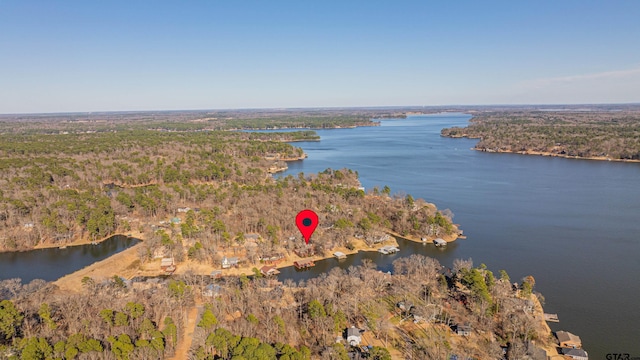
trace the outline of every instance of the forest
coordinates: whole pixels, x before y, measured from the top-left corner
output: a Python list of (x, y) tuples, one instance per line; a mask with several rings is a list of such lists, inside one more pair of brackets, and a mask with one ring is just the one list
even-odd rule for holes
[[(259, 276), (228, 277), (218, 280), (191, 274), (163, 278), (124, 280), (118, 276), (100, 281), (87, 277), (78, 291), (71, 293), (57, 292), (54, 284), (37, 281), (24, 285), (14, 280), (0, 281), (0, 294), (4, 300), (0, 304), (0, 356), (12, 359), (169, 359), (178, 351), (187, 351), (191, 359), (349, 359), (353, 356), (375, 360), (398, 358), (449, 359), (453, 356), (477, 359), (501, 358), (505, 351), (509, 359), (523, 359), (535, 350), (554, 345), (539, 306), (544, 299), (533, 291), (535, 280), (528, 275), (516, 289), (504, 270), (498, 278), (483, 265), (474, 267), (472, 260), (456, 260), (452, 269), (443, 268), (437, 260), (419, 255), (394, 261), (393, 275), (378, 271), (372, 263), (343, 270), (336, 268), (324, 276), (298, 283)], [(361, 339), (368, 347), (347, 343), (347, 329), (357, 329), (357, 342)], [(193, 334), (187, 336), (186, 317), (191, 312), (196, 314)]]
[(480, 112), (471, 119), (471, 124), (464, 128), (455, 127), (442, 129), (441, 136), (479, 138), (475, 150), (497, 152), (516, 152), (569, 157), (640, 161), (640, 112), (636, 109), (618, 109), (614, 110), (578, 111), (574, 110), (558, 111), (525, 110), (513, 111), (500, 111)]
[[(115, 233), (135, 231), (148, 234), (149, 246), (154, 245), (153, 238), (172, 237), (163, 241), (179, 257), (187, 252), (181, 249), (199, 243), (202, 253), (215, 254), (217, 247), (243, 243), (244, 233), (258, 233), (269, 240), (268, 246), (278, 246), (281, 239), (297, 234), (290, 215), (304, 206), (317, 209), (328, 236), (337, 241), (345, 241), (350, 235), (388, 228), (400, 234), (422, 236), (426, 231), (437, 235), (454, 233), (450, 212), (438, 212), (434, 206), (408, 196), (391, 195), (390, 189), (374, 189), (366, 197), (353, 170), (328, 170), (322, 173), (274, 179), (270, 174), (286, 167), (285, 161), (305, 158), (302, 150), (284, 142), (302, 139), (317, 140), (317, 135), (312, 131), (290, 132), (249, 132), (227, 131), (175, 132), (148, 130), (131, 130), (75, 134), (3, 134), (0, 139), (0, 251), (28, 249), (40, 244), (61, 245), (77, 239), (100, 239)], [(160, 222), (174, 217), (184, 208), (194, 209), (183, 217), (184, 223), (165, 229), (158, 229)]]
[[(329, 111), (319, 112), (186, 112), (29, 115), (0, 116), (0, 251), (14, 251), (100, 239), (119, 233), (136, 233), (143, 241), (137, 248), (137, 259), (127, 267), (143, 267), (159, 256), (220, 268), (224, 254), (238, 254), (249, 264), (257, 266), (275, 254), (330, 254), (335, 247), (354, 248), (354, 242), (362, 241), (370, 247), (385, 231), (411, 238), (457, 237), (452, 212), (406, 194), (393, 192), (386, 184), (363, 191), (355, 169), (327, 169), (319, 173), (273, 177), (290, 162), (307, 156), (290, 142), (319, 140), (316, 132), (305, 128), (376, 126), (370, 119), (404, 116), (396, 111)], [(471, 260), (456, 260), (450, 270), (441, 266), (437, 260), (417, 255), (395, 261), (392, 273), (381, 273), (372, 262), (345, 270), (337, 269), (306, 282), (278, 281), (253, 268), (253, 274), (215, 278), (188, 269), (172, 275), (121, 277), (116, 267), (109, 278), (85, 276), (70, 288), (38, 280), (25, 284), (18, 279), (0, 280), (0, 357), (16, 359), (169, 359), (187, 354), (190, 359), (364, 359), (381, 360), (396, 358), (523, 358), (554, 344), (542, 316), (543, 297), (533, 292), (535, 281), (531, 276), (514, 285), (503, 270), (498, 278), (483, 265), (474, 267)], [(320, 217), (312, 245), (305, 246), (291, 218), (302, 208), (314, 209)], [(238, 130), (272, 129), (264, 133)], [(301, 128), (279, 133), (277, 128)], [(357, 346), (360, 339), (369, 346)]]

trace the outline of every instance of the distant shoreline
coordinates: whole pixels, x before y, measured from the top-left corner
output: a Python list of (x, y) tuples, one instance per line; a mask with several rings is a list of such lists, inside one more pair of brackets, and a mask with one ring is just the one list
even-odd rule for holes
[(607, 161), (623, 162), (634, 163), (640, 163), (640, 160), (628, 159), (619, 159), (609, 158), (604, 156), (596, 157), (587, 157), (573, 156), (564, 154), (560, 154), (549, 152), (544, 152), (529, 150), (521, 151), (505, 150), (497, 149), (499, 150), (485, 149), (474, 147), (472, 150), (483, 152), (492, 153), (503, 153), (523, 155), (529, 155), (549, 157), (556, 157), (570, 159), (586, 160)]

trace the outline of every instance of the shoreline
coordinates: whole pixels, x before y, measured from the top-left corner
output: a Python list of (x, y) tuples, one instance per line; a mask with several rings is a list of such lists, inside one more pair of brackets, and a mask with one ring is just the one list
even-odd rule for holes
[(136, 230), (137, 231), (123, 232), (117, 232), (99, 239), (95, 240), (90, 240), (89, 238), (83, 237), (77, 239), (71, 242), (60, 245), (53, 244), (47, 243), (40, 243), (30, 249), (22, 250), (20, 251), (27, 251), (44, 249), (57, 248), (64, 248), (68, 247), (77, 246), (88, 245), (94, 243), (98, 244), (112, 237), (116, 236), (120, 236), (131, 237), (139, 240), (144, 241), (143, 234)]
[[(501, 153), (525, 155), (532, 155), (550, 157), (556, 157), (570, 159), (586, 160), (605, 161), (610, 161), (630, 163), (640, 163), (640, 160), (630, 159), (621, 159), (611, 158), (604, 156), (573, 156), (565, 154), (560, 154), (551, 152), (547, 152), (530, 150), (519, 151), (498, 149), (496, 150), (483, 148), (479, 148), (474, 146), (471, 150), (490, 153)], [(454, 139), (459, 139), (463, 138), (472, 139), (481, 139), (481, 136), (457, 135), (440, 135), (443, 137)]]
[(436, 238), (440, 238), (444, 240), (448, 243), (454, 242), (459, 238), (461, 234), (458, 226), (454, 225), (455, 233), (450, 235), (445, 235), (437, 237), (427, 237), (427, 241), (421, 241), (423, 240), (412, 236), (404, 236), (400, 234), (390, 230), (385, 230), (385, 232), (395, 237), (402, 238), (402, 239), (418, 243), (429, 243), (433, 244), (433, 242)]
[(50, 249), (63, 249), (69, 247), (81, 246), (85, 245), (89, 245), (93, 243), (99, 244), (108, 239), (115, 236), (120, 236), (131, 237), (144, 242), (144, 238), (143, 234), (136, 230), (137, 231), (123, 232), (116, 232), (96, 240), (90, 240), (89, 238), (83, 237), (78, 238), (70, 242), (62, 244), (54, 244), (46, 242), (42, 242), (30, 248), (10, 250), (0, 250), (0, 253), (18, 253), (31, 251), (35, 250)]
[[(142, 246), (142, 242), (107, 258), (96, 262), (74, 272), (66, 275), (52, 282), (61, 290), (70, 291), (77, 291), (82, 288), (81, 280), (85, 277), (90, 277), (97, 281), (107, 279), (117, 275), (126, 279), (130, 279), (137, 276), (150, 277), (165, 275), (164, 271), (160, 268), (160, 259), (155, 259), (141, 264), (138, 254), (138, 249)], [(214, 271), (221, 270), (221, 277), (229, 276), (254, 275), (253, 268), (259, 269), (264, 265), (273, 266), (278, 269), (293, 266), (295, 261), (302, 259), (310, 259), (314, 261), (326, 260), (334, 257), (334, 253), (338, 251), (342, 252), (346, 255), (352, 255), (362, 251), (377, 251), (381, 247), (389, 245), (399, 246), (395, 238), (386, 241), (371, 247), (365, 244), (361, 239), (353, 238), (352, 241), (355, 245), (354, 249), (350, 250), (344, 247), (338, 247), (327, 251), (324, 256), (316, 255), (306, 258), (302, 258), (294, 254), (289, 255), (283, 260), (273, 264), (256, 263), (228, 269), (221, 269), (220, 265), (215, 265), (211, 262), (201, 263), (187, 259), (177, 264), (176, 271), (172, 274), (181, 275), (190, 272), (197, 275), (208, 276)]]
[(548, 152), (544, 152), (529, 150), (522, 151), (504, 150), (497, 150), (485, 149), (474, 147), (473, 146), (472, 150), (483, 152), (492, 153), (502, 153), (524, 155), (529, 155), (549, 157), (556, 157), (570, 159), (584, 160), (607, 161), (619, 162), (634, 163), (640, 163), (640, 160), (628, 159), (619, 159), (609, 158), (605, 156), (593, 156), (589, 157), (573, 156), (564, 154), (560, 154)]

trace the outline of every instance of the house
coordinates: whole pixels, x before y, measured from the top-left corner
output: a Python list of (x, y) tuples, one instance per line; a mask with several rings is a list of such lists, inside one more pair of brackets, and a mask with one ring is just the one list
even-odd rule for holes
[(172, 224), (179, 224), (181, 221), (181, 219), (177, 217), (172, 218), (170, 221)]
[(229, 258), (225, 256), (222, 261), (222, 267), (223, 269), (227, 269), (233, 267), (237, 267), (239, 263), (239, 259), (237, 257), (233, 257)]
[(222, 290), (222, 287), (218, 285), (212, 284), (206, 286), (204, 290), (202, 292), (203, 296), (212, 297), (219, 297)]
[(563, 347), (560, 349), (560, 353), (566, 357), (567, 356), (573, 359), (578, 360), (588, 360), (588, 353), (582, 349), (572, 348), (567, 348)]
[(280, 272), (273, 266), (266, 266), (266, 265), (260, 268), (260, 273), (264, 276), (271, 276), (278, 275)]
[(258, 259), (265, 264), (269, 265), (270, 264), (276, 264), (285, 258), (284, 254), (280, 253), (270, 253), (272, 254), (267, 254), (263, 255)]
[(558, 331), (557, 333), (556, 331), (556, 336), (559, 342), (560, 347), (569, 348), (581, 348), (581, 341), (580, 337), (569, 332), (563, 331)]
[(186, 213), (190, 210), (192, 209), (188, 207), (181, 207), (177, 209), (177, 212), (180, 213)]
[(467, 336), (471, 335), (472, 329), (471, 325), (468, 323), (466, 323), (462, 325), (459, 324), (454, 327), (456, 328), (455, 330), (456, 334), (460, 336)]
[(361, 333), (360, 329), (358, 329), (352, 326), (353, 327), (348, 328), (346, 332), (347, 334), (346, 339), (348, 344), (352, 346), (359, 346), (362, 340)]
[(165, 273), (170, 274), (176, 271), (176, 266), (173, 257), (169, 257), (171, 258), (162, 258), (160, 267)]

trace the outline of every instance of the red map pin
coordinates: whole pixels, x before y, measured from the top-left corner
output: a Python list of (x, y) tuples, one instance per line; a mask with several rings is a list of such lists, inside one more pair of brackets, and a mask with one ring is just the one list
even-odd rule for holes
[(298, 228), (302, 234), (307, 245), (309, 241), (318, 224), (318, 216), (315, 212), (311, 210), (306, 209), (299, 212), (296, 216), (296, 224)]

